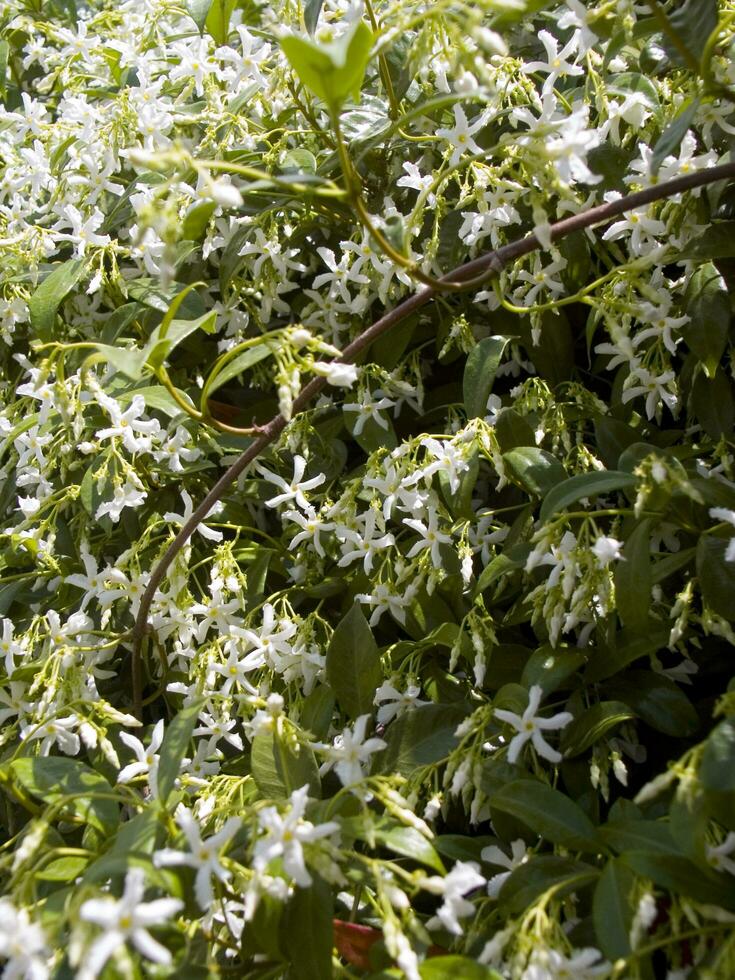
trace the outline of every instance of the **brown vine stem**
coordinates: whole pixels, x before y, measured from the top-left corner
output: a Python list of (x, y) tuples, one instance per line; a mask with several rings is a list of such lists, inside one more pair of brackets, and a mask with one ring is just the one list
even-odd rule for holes
[[(209, 512), (243, 471), (276, 439), (286, 426), (286, 420), (278, 414), (260, 429), (258, 435), (247, 449), (220, 477), (180, 530), (154, 569), (141, 600), (132, 634), (133, 711), (140, 719), (142, 698), (140, 661), (142, 640), (149, 631), (148, 616), (155, 593), (176, 556)], [(605, 223), (625, 213), (666, 198), (722, 180), (735, 179), (735, 163), (728, 163), (664, 182), (563, 219), (550, 227), (551, 241), (557, 241), (575, 232)], [(494, 251), (480, 256), (447, 273), (443, 280), (470, 282), (481, 273), (493, 271), (498, 275), (510, 262), (544, 247), (534, 233)], [(375, 340), (432, 300), (439, 293), (432, 287), (425, 287), (379, 318), (344, 349), (341, 362), (350, 363)], [(326, 385), (326, 379), (319, 377), (308, 382), (294, 401), (293, 414), (301, 412)]]

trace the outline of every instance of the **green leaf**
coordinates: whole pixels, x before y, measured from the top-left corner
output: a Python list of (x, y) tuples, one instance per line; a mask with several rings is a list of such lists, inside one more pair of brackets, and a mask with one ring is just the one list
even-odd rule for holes
[(686, 104), (666, 128), (654, 146), (649, 166), (651, 175), (656, 177), (665, 158), (672, 154), (677, 155), (683, 139), (692, 124), (700, 105), (700, 99), (694, 99)]
[(685, 244), (677, 259), (686, 260), (701, 260), (706, 261), (721, 258), (735, 258), (735, 221), (715, 221), (710, 224), (704, 233)]
[(627, 705), (616, 701), (605, 701), (594, 705), (584, 711), (571, 722), (564, 730), (562, 734), (560, 747), (565, 757), (573, 757), (580, 754), (593, 745), (608, 732), (622, 723), (636, 717)]
[(329, 44), (321, 45), (297, 35), (287, 36), (281, 39), (281, 46), (290, 64), (302, 83), (313, 95), (323, 100), (335, 114), (350, 95), (357, 102), (373, 42), (373, 33), (364, 21), (359, 20), (340, 39)]
[(217, 204), (213, 201), (206, 200), (197, 202), (186, 214), (183, 220), (182, 227), (182, 236), (184, 240), (200, 241), (205, 233), (212, 215), (217, 208)]
[(724, 279), (715, 265), (707, 262), (696, 271), (688, 282), (686, 312), (691, 321), (680, 328), (680, 332), (688, 346), (702, 364), (708, 377), (714, 378), (726, 347), (731, 319), (731, 305), (729, 293)]
[(557, 513), (579, 500), (634, 487), (636, 483), (636, 479), (632, 474), (620, 471), (603, 471), (586, 473), (571, 477), (557, 486), (546, 495), (541, 507), (539, 518), (542, 522), (546, 522)]
[(730, 719), (725, 719), (718, 724), (710, 734), (705, 744), (699, 771), (699, 777), (702, 784), (707, 790), (714, 792), (735, 792), (735, 722)]
[(379, 772), (397, 772), (403, 775), (411, 775), (416, 768), (437, 762), (446, 757), (457, 744), (456, 728), (468, 713), (468, 706), (463, 703), (449, 705), (433, 704), (424, 705), (406, 712), (390, 726), (385, 737), (387, 748), (375, 757), (375, 770)]
[(678, 849), (672, 837), (668, 824), (658, 821), (635, 819), (627, 819), (623, 821), (611, 821), (599, 829), (599, 833), (607, 845), (620, 853), (631, 851), (645, 851), (666, 854), (676, 854)]
[(75, 759), (56, 757), (19, 758), (8, 764), (12, 775), (29, 793), (49, 804), (56, 804), (66, 797), (70, 798), (62, 811), (64, 819), (70, 819), (72, 814), (80, 825), (90, 824), (105, 835), (118, 827), (120, 810), (114, 799), (96, 798), (92, 794), (104, 794), (109, 797), (113, 792), (113, 788), (101, 774)]
[(709, 607), (717, 614), (728, 620), (735, 620), (735, 562), (726, 562), (725, 557), (730, 540), (709, 535), (701, 535), (697, 546), (696, 557), (696, 569), (703, 598)]
[(333, 918), (333, 905), (332, 888), (318, 876), (314, 876), (312, 885), (308, 888), (296, 888), (281, 923), (281, 945), (289, 961), (288, 975), (295, 980), (323, 980), (332, 976)]
[(523, 568), (531, 550), (530, 546), (525, 544), (511, 548), (509, 552), (504, 552), (494, 557), (482, 571), (475, 588), (475, 596), (479, 595), (502, 577)]
[(477, 961), (458, 955), (429, 957), (419, 966), (419, 974), (422, 980), (491, 980), (499, 975)]
[(212, 0), (185, 0), (185, 7), (188, 14), (194, 21), (201, 34), (203, 32), (209, 11), (212, 4)]
[(648, 621), (651, 602), (652, 576), (650, 550), (650, 521), (646, 519), (639, 522), (626, 540), (622, 550), (622, 559), (615, 566), (615, 593), (618, 612), (625, 626), (634, 629), (644, 629)]
[(719, 368), (713, 378), (708, 379), (703, 372), (699, 373), (692, 386), (689, 406), (692, 413), (699, 422), (707, 435), (714, 440), (729, 436), (735, 424), (735, 400), (733, 396), (733, 386), (724, 368)]
[(273, 353), (273, 348), (269, 343), (264, 342), (246, 350), (232, 358), (228, 359), (223, 358), (214, 365), (206, 382), (202, 394), (202, 399), (205, 403), (215, 392), (229, 381), (238, 376)]
[(526, 418), (514, 409), (508, 408), (500, 412), (495, 423), (495, 434), (502, 452), (507, 452), (519, 446), (525, 446), (533, 444), (534, 438), (534, 430)]
[[(718, 24), (718, 0), (683, 0), (672, 12), (669, 16), (670, 25), (697, 62), (701, 59), (708, 38)], [(677, 63), (683, 63), (683, 59), (676, 46), (670, 38), (664, 37), (664, 49), (669, 57)]]
[(574, 801), (563, 793), (539, 781), (532, 779), (518, 779), (507, 784), (490, 799), (492, 807), (515, 817), (544, 839), (571, 849), (598, 853), (600, 849), (600, 840), (590, 819)]
[(203, 703), (201, 699), (197, 700), (179, 711), (168, 725), (161, 745), (158, 769), (158, 791), (160, 800), (165, 802), (173, 789), (191, 738), (191, 734), (197, 722)]
[(556, 457), (545, 451), (536, 447), (519, 447), (503, 454), (503, 461), (506, 474), (526, 492), (541, 497), (566, 480), (566, 472), (563, 466)]
[(10, 47), (8, 41), (4, 39), (0, 41), (0, 96), (5, 100), (7, 93), (7, 71)]
[(687, 737), (694, 734), (699, 726), (699, 720), (696, 712), (690, 701), (677, 685), (666, 676), (647, 670), (631, 670), (625, 674), (624, 679), (611, 683), (607, 688), (607, 694), (631, 707), (634, 712), (649, 726), (667, 735), (680, 738)]
[(504, 351), (509, 341), (506, 337), (492, 336), (482, 340), (470, 351), (465, 367), (463, 379), (463, 395), (465, 408), (468, 418), (484, 417), (487, 413), (487, 404)]
[(251, 771), (256, 784), (264, 797), (275, 799), (287, 799), (293, 791), (308, 783), (310, 796), (319, 797), (321, 793), (319, 773), (313, 751), (305, 744), (294, 745), (283, 738), (270, 732), (256, 734), (252, 742)]
[(445, 874), (446, 870), (439, 856), (430, 841), (415, 828), (392, 824), (378, 823), (372, 827), (371, 831), (376, 842), (392, 852), (425, 865), (437, 871), (441, 874)]
[(735, 890), (725, 875), (703, 870), (691, 860), (677, 855), (663, 855), (634, 851), (623, 854), (621, 860), (639, 875), (650, 879), (658, 886), (669, 890), (675, 895), (688, 896), (699, 902), (709, 905), (716, 905), (729, 910), (735, 910)]
[[(128, 403), (136, 395), (142, 396), (148, 409), (159, 411), (172, 418), (182, 413), (182, 409), (174, 399), (167, 389), (159, 385), (130, 389), (117, 396), (117, 400), (122, 404)], [(188, 395), (179, 389), (177, 389), (179, 396), (193, 408), (195, 407)]]
[(620, 861), (613, 859), (608, 862), (597, 883), (593, 897), (593, 919), (599, 947), (605, 956), (613, 961), (628, 956), (631, 951), (629, 936), (633, 918), (633, 909), (631, 901), (632, 890), (635, 884), (635, 874)]
[(48, 341), (52, 339), (57, 310), (64, 299), (77, 284), (82, 277), (86, 264), (83, 259), (73, 259), (54, 267), (52, 271), (37, 288), (28, 301), (31, 328), (42, 341)]
[(309, 34), (313, 37), (316, 28), (323, 4), (323, 0), (306, 0), (303, 10), (304, 22), (306, 28)]
[(89, 861), (88, 857), (70, 857), (58, 858), (48, 863), (39, 871), (34, 871), (34, 878), (43, 881), (50, 881), (61, 882), (74, 880), (82, 874)]
[(115, 369), (129, 378), (136, 381), (142, 377), (146, 363), (146, 351), (135, 348), (131, 349), (103, 344), (95, 344), (92, 359), (103, 359)]
[(334, 692), (341, 708), (350, 718), (354, 719), (373, 710), (375, 692), (383, 680), (383, 674), (379, 652), (371, 631), (359, 604), (355, 603), (336, 628), (328, 645), (326, 657), (326, 670), (328, 683)]
[(612, 648), (605, 648), (594, 652), (584, 675), (585, 682), (592, 683), (611, 677), (639, 658), (656, 652), (667, 647), (670, 634), (670, 630), (658, 630), (654, 632), (644, 632), (625, 628), (614, 635)]
[(569, 858), (550, 855), (535, 856), (514, 870), (503, 884), (498, 897), (499, 908), (515, 914), (522, 912), (540, 896), (553, 887), (555, 898), (560, 899), (566, 894), (579, 891), (583, 887), (595, 881), (599, 874), (598, 870), (582, 862), (576, 862)]
[(226, 44), (229, 36), (229, 25), (232, 14), (237, 4), (237, 0), (211, 0), (211, 5), (205, 23), (205, 27), (207, 31), (213, 38), (217, 44), (221, 46)]
[(528, 689), (535, 684), (541, 686), (545, 696), (563, 686), (578, 670), (585, 660), (585, 654), (579, 651), (562, 649), (556, 650), (547, 644), (537, 648), (526, 663), (520, 681), (521, 685)]
[(318, 739), (326, 738), (334, 714), (335, 702), (334, 693), (326, 683), (316, 685), (304, 701), (300, 719), (300, 724), (304, 731), (309, 732)]

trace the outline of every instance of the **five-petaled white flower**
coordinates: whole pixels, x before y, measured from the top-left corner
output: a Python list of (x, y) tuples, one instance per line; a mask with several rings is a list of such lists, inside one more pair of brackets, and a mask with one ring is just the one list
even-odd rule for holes
[(516, 762), (524, 745), (530, 740), (539, 755), (553, 763), (561, 762), (562, 755), (551, 747), (544, 739), (542, 732), (561, 729), (573, 720), (573, 715), (566, 711), (558, 713), (549, 718), (544, 718), (537, 715), (544, 689), (539, 685), (534, 685), (530, 688), (528, 705), (522, 715), (502, 709), (495, 709), (494, 713), (497, 718), (513, 727), (517, 733), (511, 740), (507, 756), (508, 762), (512, 764)]
[(474, 913), (476, 907), (463, 896), (485, 885), (485, 878), (480, 872), (479, 865), (475, 862), (457, 862), (449, 873), (444, 877), (434, 876), (421, 879), (419, 883), (422, 888), (434, 894), (442, 896), (443, 902), (436, 914), (426, 924), (428, 929), (444, 928), (454, 935), (462, 935), (462, 928), (458, 920)]
[(294, 457), (294, 474), (290, 483), (280, 476), (269, 471), (264, 467), (256, 465), (258, 471), (264, 479), (281, 489), (281, 493), (264, 502), (267, 506), (273, 508), (283, 503), (293, 501), (307, 513), (311, 508), (304, 492), (316, 488), (326, 481), (326, 475), (322, 473), (304, 482), (303, 478), (306, 467), (306, 459), (297, 453)]
[(96, 938), (84, 956), (76, 975), (78, 980), (92, 980), (97, 977), (108, 960), (118, 948), (130, 940), (135, 948), (146, 958), (157, 964), (170, 965), (172, 958), (170, 951), (155, 940), (148, 931), (150, 927), (167, 923), (183, 906), (183, 902), (178, 899), (167, 897), (146, 903), (142, 902), (146, 887), (144, 869), (135, 866), (129, 870), (126, 876), (123, 894), (118, 901), (110, 896), (86, 901), (81, 907), (80, 916), (82, 920), (101, 926), (105, 931)]
[(529, 858), (528, 849), (523, 839), (519, 838), (511, 842), (511, 854), (510, 858), (498, 845), (492, 845), (484, 848), (481, 852), (480, 856), (483, 862), (506, 868), (506, 871), (496, 874), (487, 881), (487, 895), (492, 898), (497, 898), (504, 883), (515, 869), (525, 863)]
[(154, 862), (157, 867), (165, 866), (186, 865), (196, 869), (195, 886), (195, 895), (198, 903), (202, 909), (208, 910), (214, 898), (211, 880), (212, 876), (223, 882), (229, 880), (230, 874), (220, 863), (220, 852), (240, 828), (242, 822), (240, 818), (235, 816), (229, 818), (220, 830), (206, 839), (202, 839), (200, 826), (191, 811), (181, 804), (175, 814), (176, 820), (183, 832), (189, 847), (189, 853), (166, 848), (157, 852), (154, 856)]
[(126, 783), (138, 776), (147, 774), (151, 790), (154, 796), (156, 795), (159, 757), (158, 753), (164, 737), (164, 722), (162, 718), (156, 724), (151, 733), (149, 745), (147, 749), (137, 737), (126, 732), (120, 732), (120, 740), (135, 753), (136, 761), (128, 764), (119, 773), (117, 783)]
[(371, 716), (367, 714), (358, 717), (352, 730), (348, 726), (335, 739), (332, 745), (319, 744), (315, 746), (325, 752), (327, 760), (320, 768), (321, 775), (334, 767), (340, 780), (344, 786), (349, 786), (360, 781), (363, 775), (363, 764), (367, 762), (372, 754), (385, 748), (386, 744), (381, 738), (365, 738), (367, 726)]
[(465, 113), (461, 106), (457, 104), (454, 108), (454, 114), (455, 122), (453, 127), (436, 129), (436, 136), (447, 140), (453, 149), (448, 164), (453, 165), (459, 161), (463, 153), (468, 150), (474, 154), (482, 154), (482, 149), (472, 137), (486, 124), (487, 116), (485, 112), (479, 114), (471, 124), (468, 121)]
[(275, 806), (266, 807), (258, 813), (259, 826), (267, 833), (256, 841), (253, 860), (254, 867), (262, 872), (271, 861), (278, 857), (282, 859), (284, 869), (300, 887), (309, 887), (312, 883), (312, 879), (306, 867), (302, 845), (330, 836), (339, 830), (339, 824), (331, 821), (316, 825), (303, 818), (308, 801), (308, 784), (292, 792), (289, 801), (289, 809), (282, 815)]
[[(181, 498), (184, 504), (184, 512), (180, 515), (173, 512), (166, 512), (163, 516), (164, 521), (183, 527), (188, 522), (192, 515), (194, 510), (193, 503), (191, 496), (186, 490), (182, 489), (180, 492)], [(207, 526), (204, 522), (209, 517), (222, 509), (222, 503), (216, 503), (209, 510), (206, 515), (197, 525), (196, 529), (202, 537), (212, 541), (218, 542), (223, 539), (223, 532), (215, 530)]]

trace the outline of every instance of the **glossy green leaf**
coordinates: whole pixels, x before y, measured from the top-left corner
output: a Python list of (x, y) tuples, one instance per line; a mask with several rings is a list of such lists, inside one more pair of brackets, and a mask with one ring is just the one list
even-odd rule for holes
[(321, 45), (297, 35), (289, 35), (281, 38), (281, 46), (291, 66), (305, 87), (329, 106), (332, 112), (337, 112), (348, 97), (357, 101), (367, 65), (369, 61), (373, 38), (372, 32), (364, 21), (359, 20), (336, 42)]
[(288, 958), (289, 964), (288, 974), (295, 980), (323, 980), (333, 975), (332, 966), (333, 931), (333, 905), (332, 888), (318, 876), (314, 875), (312, 885), (307, 888), (296, 888), (281, 922), (281, 946)]
[(192, 732), (197, 722), (203, 702), (198, 699), (178, 712), (166, 728), (160, 751), (158, 770), (158, 788), (159, 798), (165, 802), (173, 789), (179, 774), (182, 760), (187, 752)]
[(487, 414), (487, 404), (502, 357), (508, 342), (508, 338), (499, 336), (491, 336), (480, 341), (469, 353), (463, 375), (463, 395), (465, 408), (468, 418), (483, 417)]
[(735, 257), (735, 221), (718, 221), (712, 223), (705, 232), (685, 244), (677, 257), (681, 259), (705, 261), (721, 258), (730, 258)]
[(562, 649), (555, 649), (548, 645), (543, 645), (534, 652), (526, 663), (521, 678), (521, 684), (528, 689), (535, 684), (541, 686), (545, 696), (563, 687), (568, 680), (574, 676), (585, 660), (585, 654), (581, 651)]
[(429, 957), (419, 966), (419, 974), (422, 980), (492, 980), (499, 975), (487, 967), (472, 959), (457, 955)]
[(475, 595), (479, 595), (504, 576), (523, 568), (525, 564), (531, 549), (529, 545), (520, 545), (496, 556), (486, 565), (478, 579), (475, 589)]
[(553, 887), (555, 896), (558, 900), (571, 892), (577, 893), (584, 887), (593, 883), (599, 875), (599, 870), (585, 863), (575, 861), (570, 858), (551, 855), (532, 856), (532, 858), (513, 871), (508, 879), (504, 882), (498, 897), (499, 907), (512, 913), (520, 913), (528, 907), (540, 896)]
[(616, 563), (614, 575), (617, 608), (624, 625), (632, 629), (644, 629), (648, 621), (651, 602), (652, 579), (650, 545), (650, 521), (644, 519), (637, 524), (625, 542), (622, 551), (622, 559)]
[(584, 752), (614, 728), (626, 721), (635, 717), (634, 712), (625, 704), (615, 701), (604, 701), (587, 708), (578, 716), (563, 730), (560, 747), (566, 757), (573, 757)]
[(529, 779), (518, 779), (507, 784), (491, 798), (491, 804), (493, 808), (512, 815), (546, 840), (570, 849), (597, 853), (600, 848), (600, 841), (593, 824), (581, 808), (565, 794), (540, 781)]
[(543, 496), (566, 480), (566, 472), (562, 464), (552, 454), (536, 447), (519, 447), (503, 454), (504, 468), (509, 479), (516, 483), (525, 491), (536, 496)]
[(407, 712), (390, 725), (384, 737), (388, 747), (376, 757), (376, 770), (384, 773), (397, 772), (409, 776), (417, 767), (434, 763), (444, 759), (457, 744), (458, 739), (455, 733), (458, 725), (468, 713), (468, 706), (463, 703), (450, 705), (434, 704), (424, 705)]
[(221, 46), (226, 44), (229, 36), (229, 27), (232, 14), (237, 5), (237, 0), (211, 0), (209, 11), (205, 21), (205, 27), (207, 31), (213, 38), (217, 44)]
[(374, 824), (372, 831), (376, 843), (384, 847), (393, 853), (425, 865), (443, 875), (446, 871), (444, 865), (431, 842), (415, 828), (386, 823)]
[(715, 792), (735, 792), (735, 722), (729, 718), (720, 722), (710, 734), (706, 741), (699, 769), (699, 778), (706, 789)]
[(47, 341), (52, 339), (57, 310), (64, 299), (72, 290), (83, 276), (86, 264), (83, 259), (72, 259), (54, 267), (32, 294), (28, 302), (31, 328), (41, 340)]
[(271, 732), (261, 732), (255, 736), (252, 743), (251, 764), (252, 775), (259, 790), (265, 798), (286, 799), (297, 789), (308, 783), (310, 795), (317, 798), (321, 795), (319, 772), (313, 751), (303, 743), (296, 745)]
[[(718, 0), (683, 0), (668, 15), (671, 27), (696, 62), (702, 57), (707, 39), (718, 24)], [(667, 55), (675, 62), (688, 64), (671, 38), (664, 36), (664, 48)]]
[(647, 724), (655, 730), (674, 737), (683, 738), (694, 734), (699, 726), (699, 719), (695, 710), (685, 693), (668, 677), (648, 670), (629, 670), (622, 679), (606, 685), (606, 692), (613, 698), (627, 705)]
[(202, 396), (204, 401), (208, 400), (217, 390), (256, 364), (270, 356), (274, 352), (272, 347), (268, 342), (258, 344), (229, 359), (221, 359), (221, 367), (217, 367), (220, 362), (215, 364), (205, 384)]
[(600, 835), (606, 844), (619, 853), (631, 851), (636, 851), (666, 854), (676, 854), (678, 850), (670, 831), (668, 824), (661, 821), (634, 819), (627, 819), (619, 821), (611, 821), (599, 829)]
[(629, 937), (633, 918), (633, 904), (631, 900), (636, 875), (620, 861), (613, 859), (607, 863), (596, 885), (593, 897), (593, 919), (599, 947), (606, 957), (613, 961), (629, 955), (631, 950)]
[(687, 289), (686, 312), (691, 321), (680, 328), (680, 332), (688, 346), (701, 362), (708, 377), (714, 378), (726, 347), (732, 313), (730, 295), (725, 280), (715, 265), (707, 262), (697, 270), (689, 281)]
[(638, 874), (653, 881), (658, 886), (669, 890), (675, 894), (690, 897), (699, 902), (709, 905), (716, 905), (731, 911), (735, 911), (735, 890), (726, 875), (705, 870), (687, 858), (674, 855), (665, 855), (631, 851), (623, 855), (621, 860)]
[(678, 153), (682, 140), (691, 126), (699, 108), (699, 98), (686, 103), (676, 116), (667, 126), (654, 147), (649, 166), (651, 175), (656, 177), (665, 158)]
[(696, 568), (702, 595), (708, 606), (719, 615), (728, 620), (735, 620), (735, 562), (726, 562), (725, 557), (728, 546), (728, 539), (703, 534), (699, 540), (696, 553)]
[(619, 471), (603, 471), (586, 473), (571, 477), (558, 485), (547, 494), (542, 504), (540, 512), (540, 521), (547, 521), (560, 511), (585, 498), (591, 498), (634, 487), (637, 479), (630, 473)]
[(305, 0), (303, 10), (304, 24), (309, 34), (313, 36), (316, 29), (323, 4), (323, 0)]
[(82, 825), (90, 824), (105, 835), (117, 828), (120, 812), (119, 804), (110, 797), (115, 790), (102, 775), (76, 759), (49, 756), (33, 758), (19, 758), (8, 764), (13, 778), (30, 794), (48, 804), (57, 804), (67, 799), (61, 813), (66, 821), (74, 817), (76, 822)]
[(341, 708), (350, 718), (354, 719), (373, 710), (375, 692), (382, 682), (383, 676), (379, 651), (359, 603), (355, 603), (336, 627), (328, 645), (326, 657), (326, 667), (327, 679)]
[(185, 0), (185, 8), (190, 17), (193, 19), (200, 33), (203, 31), (212, 2), (212, 0)]
[(692, 384), (689, 406), (691, 413), (699, 422), (706, 434), (714, 440), (729, 436), (735, 426), (735, 398), (733, 394), (733, 385), (726, 371), (721, 366), (712, 378), (708, 379), (704, 372), (700, 372)]

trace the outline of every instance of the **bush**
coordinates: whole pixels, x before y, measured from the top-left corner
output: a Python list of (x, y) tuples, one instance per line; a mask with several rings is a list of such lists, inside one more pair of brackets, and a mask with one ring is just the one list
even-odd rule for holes
[(732, 318), (735, 97), (733, 0), (561, 3), (527, 0), (265, 3), (254, 0), (7, 1), (0, 8), (2, 340), (0, 629), (2, 746), (0, 951), (8, 978), (160, 976), (491, 978), (726, 978), (735, 974), (735, 700), (731, 689), (735, 573)]

